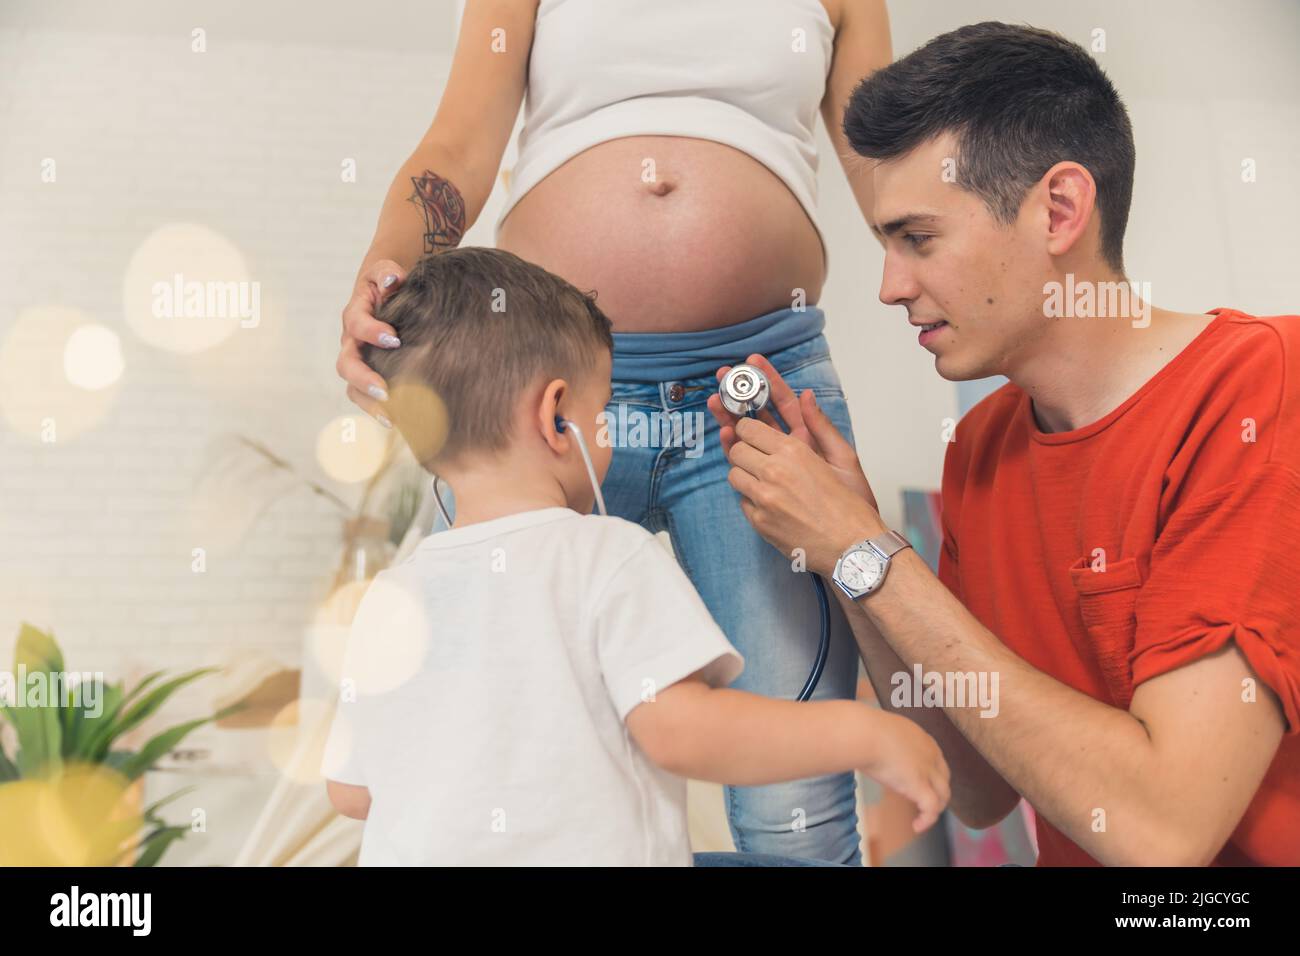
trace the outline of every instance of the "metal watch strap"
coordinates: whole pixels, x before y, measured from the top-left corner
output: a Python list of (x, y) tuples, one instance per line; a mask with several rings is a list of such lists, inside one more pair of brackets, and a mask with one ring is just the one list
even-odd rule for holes
[(892, 530), (867, 541), (887, 558), (891, 557), (899, 551), (912, 546), (910, 542), (899, 532)]

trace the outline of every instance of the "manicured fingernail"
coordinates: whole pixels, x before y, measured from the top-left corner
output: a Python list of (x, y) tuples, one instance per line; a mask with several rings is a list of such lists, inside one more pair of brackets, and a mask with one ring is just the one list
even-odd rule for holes
[(386, 333), (381, 333), (378, 339), (378, 343), (381, 347), (388, 348), (398, 348), (401, 344), (400, 339), (393, 335)]
[(382, 288), (389, 288), (392, 284), (396, 282), (398, 278), (396, 274), (389, 274), (383, 278), (381, 285)]
[(368, 387), (368, 394), (373, 398), (380, 401), (388, 401), (388, 394), (385, 389), (373, 384)]
[(384, 427), (390, 429), (392, 428), (392, 424), (387, 418), (380, 414), (376, 414), (376, 420)]

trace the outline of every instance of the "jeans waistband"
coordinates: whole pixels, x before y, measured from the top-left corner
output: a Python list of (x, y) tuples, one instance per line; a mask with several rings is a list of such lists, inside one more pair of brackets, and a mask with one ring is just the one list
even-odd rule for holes
[(653, 333), (614, 333), (612, 380), (653, 383), (697, 377), (711, 373), (723, 365), (735, 364), (754, 352), (766, 355), (804, 343), (822, 333), (825, 325), (825, 313), (817, 306), (806, 306), (800, 309), (785, 308), (739, 323), (714, 329), (688, 332)]

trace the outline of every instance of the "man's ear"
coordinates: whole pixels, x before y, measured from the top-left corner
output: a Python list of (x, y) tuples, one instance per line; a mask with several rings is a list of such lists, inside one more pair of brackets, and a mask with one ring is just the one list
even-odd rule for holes
[(1048, 219), (1047, 242), (1046, 250), (1052, 257), (1060, 257), (1075, 249), (1094, 218), (1096, 198), (1096, 186), (1092, 176), (1085, 167), (1075, 162), (1066, 161), (1057, 164), (1048, 170), (1041, 181)]
[(536, 423), (543, 438), (555, 453), (563, 455), (567, 452), (569, 439), (556, 428), (556, 418), (561, 415), (559, 407), (568, 392), (567, 382), (563, 379), (554, 379), (544, 387), (541, 398), (536, 410)]

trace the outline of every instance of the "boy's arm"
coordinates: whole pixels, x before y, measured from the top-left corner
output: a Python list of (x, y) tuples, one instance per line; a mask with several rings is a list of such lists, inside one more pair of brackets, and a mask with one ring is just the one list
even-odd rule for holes
[(327, 794), (332, 804), (340, 814), (355, 819), (366, 820), (370, 808), (371, 798), (368, 787), (342, 783), (327, 779), (326, 784)]
[(835, 593), (853, 631), (866, 670), (882, 709), (909, 718), (933, 736), (939, 744), (952, 771), (953, 797), (951, 809), (965, 825), (978, 829), (991, 827), (1006, 817), (1019, 804), (1020, 796), (984, 759), (952, 722), (941, 707), (895, 707), (891, 701), (892, 675), (910, 672), (872, 623), (859, 603), (849, 598), (838, 588), (827, 588)]
[(761, 785), (808, 778), (859, 769), (912, 799), (920, 812), (915, 825), (919, 833), (935, 821), (948, 800), (948, 771), (935, 740), (907, 720), (854, 701), (801, 702), (775, 699), (732, 689), (710, 687), (697, 672), (629, 711), (625, 722), (635, 741), (654, 763), (678, 776), (739, 786)]

